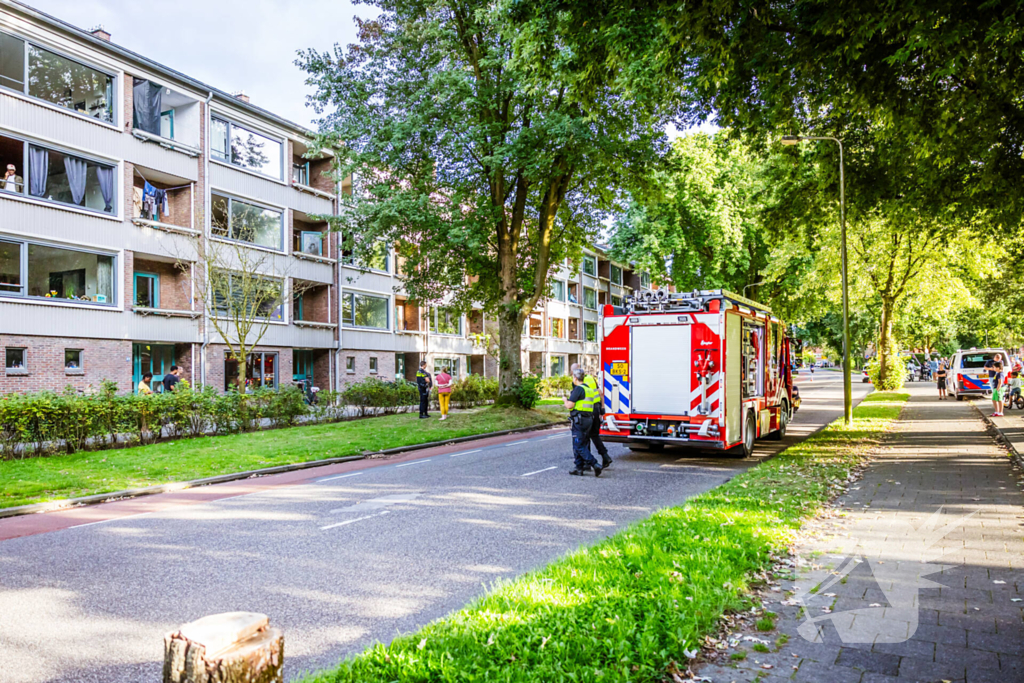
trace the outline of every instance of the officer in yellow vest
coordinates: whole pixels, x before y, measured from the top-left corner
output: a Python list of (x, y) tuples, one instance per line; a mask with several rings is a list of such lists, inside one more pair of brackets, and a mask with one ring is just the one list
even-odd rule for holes
[[(602, 460), (601, 469), (607, 469), (612, 463), (608, 450), (600, 437), (600, 429), (601, 419), (604, 412), (604, 407), (600, 397), (600, 393), (597, 382), (592, 375), (586, 374), (584, 380), (584, 384), (598, 393), (598, 401), (595, 407), (591, 430), (589, 435), (590, 441), (596, 449)], [(570, 371), (574, 372), (581, 367), (578, 363), (573, 363), (570, 367)]]
[(570, 475), (581, 476), (588, 467), (592, 467), (596, 476), (600, 476), (602, 469), (591, 453), (589, 447), (590, 434), (594, 418), (594, 412), (598, 399), (598, 392), (585, 384), (585, 374), (582, 369), (577, 369), (572, 373), (574, 388), (563, 404), (570, 409), (570, 420), (573, 443), (573, 449), (575, 469), (571, 470)]

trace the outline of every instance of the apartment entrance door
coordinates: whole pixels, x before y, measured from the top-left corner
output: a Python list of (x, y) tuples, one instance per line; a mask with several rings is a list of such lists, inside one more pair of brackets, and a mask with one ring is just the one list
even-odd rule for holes
[(153, 373), (152, 385), (154, 392), (162, 390), (161, 384), (163, 377), (175, 363), (175, 350), (174, 345), (169, 345), (133, 343), (133, 381), (132, 392), (137, 392), (138, 386), (144, 373)]

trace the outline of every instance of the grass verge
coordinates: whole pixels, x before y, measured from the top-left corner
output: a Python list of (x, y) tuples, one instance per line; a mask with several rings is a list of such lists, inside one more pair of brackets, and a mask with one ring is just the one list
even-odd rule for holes
[(684, 649), (693, 649), (700, 638), (714, 631), (723, 612), (745, 607), (749, 578), (769, 568), (794, 531), (836, 492), (851, 470), (899, 414), (907, 394), (873, 394), (855, 409), (851, 427), (836, 423), (771, 460), (678, 507), (665, 509), (597, 544), (576, 551), (538, 571), (498, 585), (489, 594), (462, 609), (388, 645), (379, 644), (331, 669), (307, 676), (303, 683), (332, 683), (544, 681), (663, 682), (672, 663), (685, 661)]
[(0, 508), (102, 493), (321, 459), (359, 454), (368, 450), (379, 450), (555, 422), (565, 419), (564, 411), (490, 407), (451, 414), (448, 420), (440, 421), (436, 412), (430, 420), (419, 420), (417, 414), (406, 414), (225, 436), (215, 436), (173, 441), (147, 446), (0, 462)]

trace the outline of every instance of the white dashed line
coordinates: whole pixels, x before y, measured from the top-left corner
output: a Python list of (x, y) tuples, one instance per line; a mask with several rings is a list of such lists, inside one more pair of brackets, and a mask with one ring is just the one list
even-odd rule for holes
[(528, 442), (525, 440), (521, 441), (517, 441), (512, 443), (504, 444), (506, 447), (523, 444)]
[(85, 527), (110, 522), (127, 520), (147, 515), (153, 514), (151, 511), (146, 513), (141, 513), (133, 515), (129, 515), (124, 517), (115, 517), (103, 520), (71, 526), (66, 529), (71, 529)]
[(322, 530), (326, 530), (346, 525), (379, 516), (385, 515), (390, 513), (390, 511), (386, 510), (379, 513), (349, 520), (321, 527), (319, 528)]
[(431, 461), (431, 459), (424, 459), (397, 465), (396, 467), (403, 467), (411, 465), (426, 463)]
[(521, 476), (525, 477), (544, 472), (552, 470), (557, 469), (557, 466), (553, 466), (544, 469), (535, 471), (521, 475)]
[(317, 483), (325, 482), (343, 478), (357, 476), (364, 474), (361, 472), (352, 473), (333, 477), (318, 480)]
[(476, 449), (474, 450), (452, 454), (451, 453), (450, 457), (457, 457), (468, 454), (480, 452), (483, 449)]

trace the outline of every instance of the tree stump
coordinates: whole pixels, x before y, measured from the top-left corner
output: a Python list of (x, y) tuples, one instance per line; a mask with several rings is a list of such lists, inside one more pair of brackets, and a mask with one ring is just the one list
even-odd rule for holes
[(270, 627), (267, 615), (247, 612), (231, 612), (208, 616), (184, 625), (180, 629), (165, 636), (165, 655), (163, 671), (163, 683), (283, 683), (283, 656), (284, 636), (281, 630)]

